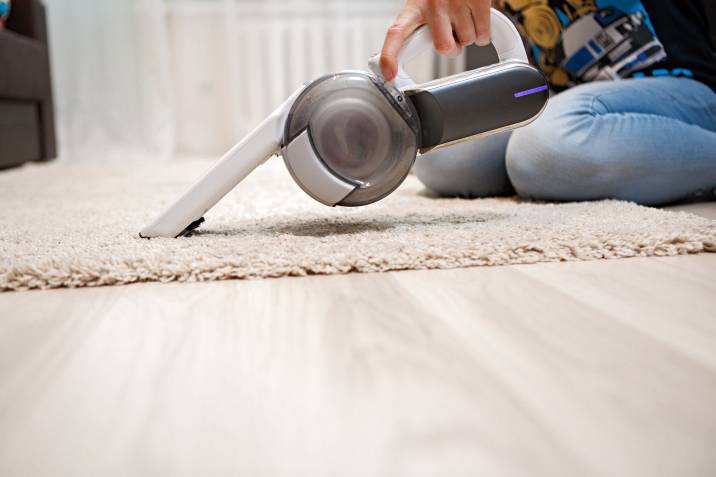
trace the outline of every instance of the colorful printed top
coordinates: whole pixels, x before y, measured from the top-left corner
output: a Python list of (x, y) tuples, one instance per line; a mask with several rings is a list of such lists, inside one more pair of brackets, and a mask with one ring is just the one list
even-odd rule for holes
[(679, 76), (695, 78), (705, 83), (716, 91), (716, 53), (710, 39), (705, 12), (699, 0), (500, 0), (497, 4), (513, 18), (523, 36), (528, 40), (534, 62), (538, 64), (554, 89), (559, 90), (584, 82), (632, 77), (655, 76)]

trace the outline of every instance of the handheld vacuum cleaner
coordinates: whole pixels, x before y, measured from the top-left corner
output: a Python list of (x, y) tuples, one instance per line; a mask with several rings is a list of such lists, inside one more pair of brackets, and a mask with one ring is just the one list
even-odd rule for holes
[(542, 74), (529, 64), (520, 35), (510, 21), (496, 10), (491, 10), (491, 43), (494, 48), (495, 64), (416, 85), (403, 69), (404, 63), (433, 46), (430, 31), (425, 25), (412, 34), (398, 54), (398, 76), (390, 83), (381, 78), (378, 54), (368, 60), (372, 73), (361, 71), (344, 71), (323, 76), (302, 86), (246, 137), (225, 154), (203, 177), (154, 221), (140, 232), (141, 238), (184, 236), (204, 221), (203, 215), (251, 172), (274, 154), (280, 153), (292, 177), (308, 195), (328, 206), (360, 206), (375, 202), (387, 196), (401, 184), (409, 172), (417, 154), (478, 136), (523, 126), (534, 120), (545, 108), (548, 97), (548, 87)]

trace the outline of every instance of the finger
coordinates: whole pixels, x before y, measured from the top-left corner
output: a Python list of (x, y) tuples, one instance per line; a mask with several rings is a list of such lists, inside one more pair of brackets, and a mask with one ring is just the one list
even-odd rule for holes
[(472, 19), (476, 35), (476, 44), (480, 46), (484, 46), (490, 43), (490, 0), (471, 0), (470, 7), (472, 14)]
[(476, 41), (476, 35), (475, 28), (470, 9), (465, 7), (452, 14), (452, 23), (455, 36), (459, 45), (466, 46), (472, 44)]
[(387, 31), (380, 57), (380, 63), (381, 69), (384, 79), (389, 81), (393, 79), (397, 73), (397, 57), (401, 48), (410, 34), (422, 24), (422, 16), (419, 11), (409, 8), (404, 8)]
[(438, 53), (447, 56), (455, 56), (459, 53), (453, 33), (452, 25), (447, 14), (442, 12), (440, 12), (430, 17), (429, 24), (432, 35), (435, 48)]

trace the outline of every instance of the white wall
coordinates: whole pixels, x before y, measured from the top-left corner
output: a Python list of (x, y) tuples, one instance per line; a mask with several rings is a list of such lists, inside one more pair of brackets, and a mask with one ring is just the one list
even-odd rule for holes
[[(344, 69), (365, 69), (368, 57), (380, 49), (387, 27), (398, 12), (403, 0), (47, 0), (61, 157), (67, 160), (115, 160), (167, 158), (179, 155), (219, 155), (260, 121), (296, 87), (323, 74)], [(431, 78), (435, 56), (428, 54), (408, 68), (418, 80)]]
[(174, 136), (173, 96), (171, 90), (164, 4), (162, 0), (45, 0), (48, 11), (48, 23), (58, 139), (61, 158), (67, 160), (84, 160), (99, 161), (124, 160), (129, 156), (168, 157), (173, 152)]
[(184, 153), (222, 152), (262, 119), (300, 84), (329, 72), (345, 69), (365, 69), (367, 58), (380, 49), (386, 28), (400, 7), (401, 2), (397, 0), (330, 1), (308, 0), (240, 0), (168, 0), (168, 20), (177, 109), (178, 150)]

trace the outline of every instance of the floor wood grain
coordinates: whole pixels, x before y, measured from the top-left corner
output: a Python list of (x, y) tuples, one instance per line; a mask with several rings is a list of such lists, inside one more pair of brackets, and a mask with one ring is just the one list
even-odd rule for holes
[(184, 284), (148, 284), (107, 288), (0, 294), (0, 476), (28, 476), (504, 476), (704, 476), (716, 474), (716, 254), (694, 256), (452, 270)]

